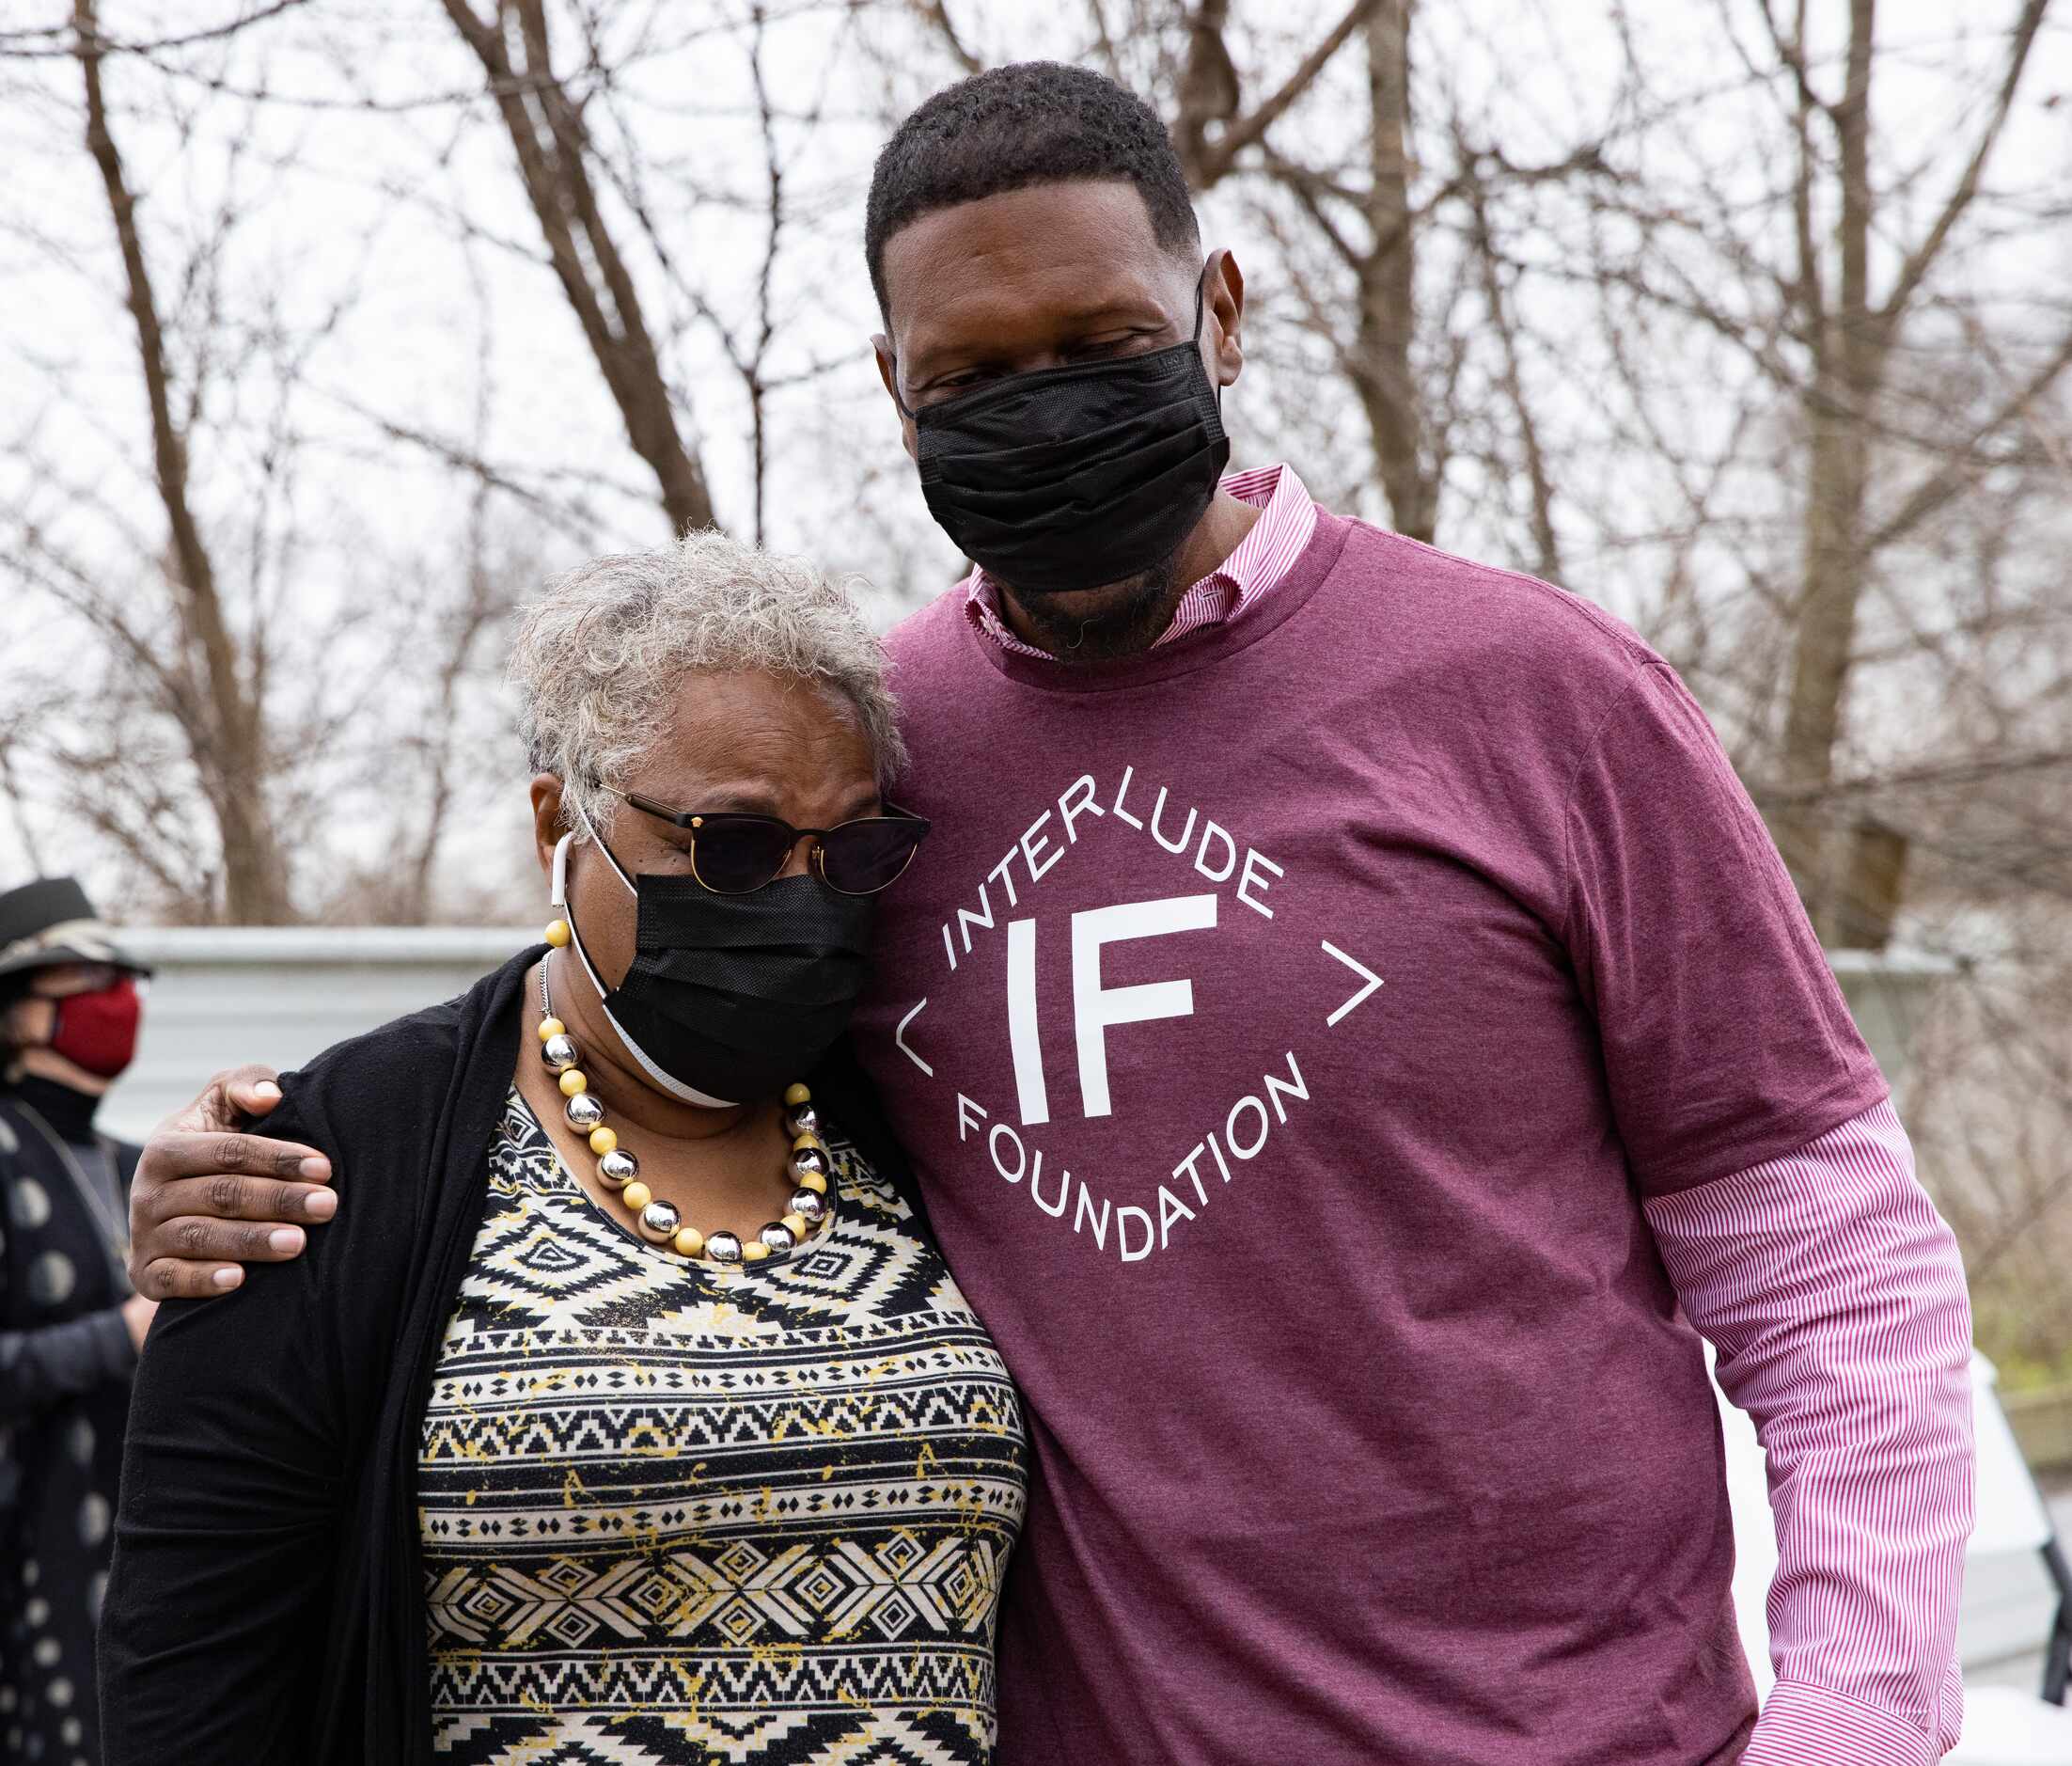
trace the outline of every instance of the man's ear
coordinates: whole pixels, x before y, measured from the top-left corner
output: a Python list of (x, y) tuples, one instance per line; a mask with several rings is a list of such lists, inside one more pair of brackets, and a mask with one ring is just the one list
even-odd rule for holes
[(1241, 335), (1245, 297), (1244, 276), (1231, 251), (1220, 247), (1211, 255), (1204, 278), (1204, 307), (1214, 321), (1214, 331), (1203, 339), (1210, 371), (1219, 386), (1233, 384), (1242, 370), (1244, 357)]
[(871, 340), (876, 363), (882, 382), (898, 413), (901, 425), (903, 445), (909, 456), (918, 462), (918, 439), (913, 420), (907, 414), (899, 397), (897, 359), (889, 338), (883, 334), (873, 334)]

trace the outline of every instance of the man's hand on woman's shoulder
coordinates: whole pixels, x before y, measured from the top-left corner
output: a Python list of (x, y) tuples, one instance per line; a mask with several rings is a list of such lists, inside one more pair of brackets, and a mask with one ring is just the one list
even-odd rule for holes
[(304, 1225), (327, 1222), (337, 1210), (330, 1161), (307, 1146), (265, 1139), (250, 1131), (249, 1121), (269, 1114), (282, 1098), (273, 1068), (249, 1064), (216, 1075), (192, 1104), (162, 1122), (143, 1149), (129, 1198), (132, 1238), (129, 1269), (137, 1293), (155, 1300), (218, 1297), (242, 1284), (243, 1263), (290, 1261), (305, 1248)]

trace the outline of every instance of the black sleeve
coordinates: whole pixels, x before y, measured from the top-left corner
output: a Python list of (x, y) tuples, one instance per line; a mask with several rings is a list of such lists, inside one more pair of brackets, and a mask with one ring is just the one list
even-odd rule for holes
[[(240, 1290), (220, 1300), (167, 1302), (160, 1308), (134, 1379), (111, 1573), (103, 1603), (100, 1649), (104, 1766), (205, 1766), (307, 1759), (337, 1551), (354, 1471), (352, 1384), (339, 1372), (353, 1333), (325, 1275), (351, 1255), (330, 1226), (297, 1261), (251, 1267)], [(333, 1152), (313, 1110), (298, 1111), (292, 1091), (267, 1124), (270, 1131)]]
[(83, 1395), (108, 1381), (127, 1380), (138, 1360), (121, 1311), (110, 1308), (64, 1322), (27, 1329), (0, 1331), (0, 1426), (19, 1422), (61, 1399)]

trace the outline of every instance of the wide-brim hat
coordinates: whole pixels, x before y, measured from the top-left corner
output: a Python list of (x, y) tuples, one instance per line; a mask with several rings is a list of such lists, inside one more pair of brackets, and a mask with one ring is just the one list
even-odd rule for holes
[(149, 976), (151, 967), (121, 949), (112, 929), (101, 922), (82, 886), (71, 877), (50, 877), (37, 880), (0, 894), (0, 980), (31, 970), (69, 963), (108, 964)]

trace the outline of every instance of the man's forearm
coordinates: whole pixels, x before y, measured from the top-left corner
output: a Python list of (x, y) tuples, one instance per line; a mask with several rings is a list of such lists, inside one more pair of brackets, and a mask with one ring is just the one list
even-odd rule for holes
[(1729, 1397), (1752, 1417), (1765, 1446), (1780, 1557), (1767, 1608), (1777, 1685), (1744, 1758), (1745, 1766), (1844, 1759), (1863, 1766), (1936, 1761), (1956, 1739), (1962, 1711), (1954, 1634), (1972, 1507), (1970, 1317), (1958, 1247), (1916, 1178), (1907, 1136), (1888, 1102), (1823, 1135), (1795, 1154), (1646, 1204), (1645, 1211), (1687, 1317), (1719, 1349), (1718, 1379)]

